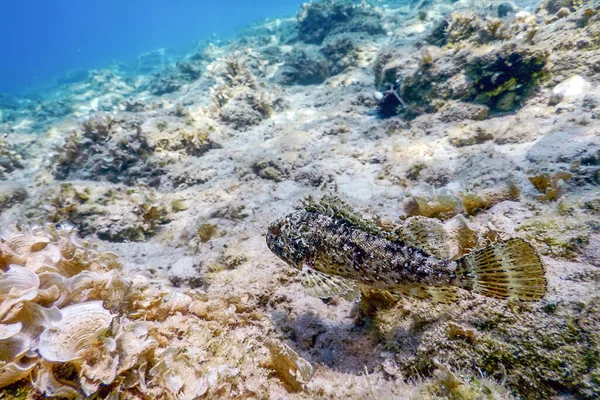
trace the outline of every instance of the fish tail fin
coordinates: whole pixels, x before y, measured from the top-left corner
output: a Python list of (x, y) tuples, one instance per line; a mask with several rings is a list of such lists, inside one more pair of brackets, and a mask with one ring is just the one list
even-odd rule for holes
[(545, 276), (545, 267), (538, 253), (530, 243), (520, 238), (516, 238), (505, 241), (498, 242), (464, 256), (457, 260), (462, 287), (466, 289), (489, 297), (502, 298), (515, 297), (521, 300), (533, 301), (541, 299), (546, 292), (547, 282)]

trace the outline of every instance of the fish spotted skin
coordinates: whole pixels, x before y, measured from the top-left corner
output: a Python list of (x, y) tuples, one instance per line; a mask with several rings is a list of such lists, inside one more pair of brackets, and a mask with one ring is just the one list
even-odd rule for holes
[(290, 264), (300, 269), (305, 266), (321, 272), (349, 279), (357, 283), (380, 289), (387, 289), (414, 284), (435, 285), (451, 285), (456, 278), (456, 262), (448, 260), (440, 260), (404, 243), (390, 240), (385, 237), (385, 232), (369, 232), (347, 220), (315, 210), (298, 210), (271, 225), (267, 236), (267, 244), (274, 253)]
[(514, 297), (528, 302), (542, 299), (546, 292), (545, 266), (535, 248), (525, 240), (516, 238), (498, 242), (470, 253), (456, 260), (432, 255), (444, 254), (445, 232), (440, 224), (429, 219), (421, 220), (393, 230), (384, 230), (377, 221), (365, 220), (337, 198), (325, 196), (318, 203), (309, 197), (296, 211), (269, 226), (266, 239), (269, 249), (288, 264), (302, 271), (302, 283), (308, 293), (320, 297), (330, 297), (338, 295), (353, 301), (360, 297), (359, 288), (383, 290), (410, 297), (448, 303), (457, 300), (455, 288), (459, 287), (491, 297), (500, 298)]

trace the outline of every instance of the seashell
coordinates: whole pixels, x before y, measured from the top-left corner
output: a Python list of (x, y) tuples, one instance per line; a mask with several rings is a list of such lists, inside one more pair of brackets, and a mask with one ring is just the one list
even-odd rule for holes
[(55, 270), (54, 271), (45, 271), (41, 273), (38, 273), (38, 277), (40, 280), (40, 289), (45, 291), (49, 290), (53, 287), (58, 288), (59, 293), (59, 297), (53, 301), (53, 305), (61, 307), (60, 306), (64, 305), (69, 295), (68, 280)]
[(34, 247), (36, 242), (36, 237), (20, 233), (16, 233), (11, 235), (6, 239), (6, 243), (11, 250), (20, 255), (29, 254), (33, 245)]
[(95, 348), (98, 338), (108, 330), (114, 316), (107, 310), (103, 308), (101, 301), (94, 301), (68, 306), (61, 309), (62, 319), (53, 326), (48, 328), (41, 333), (39, 340), (39, 353), (45, 360), (57, 362), (65, 362), (75, 360), (79, 358), (85, 353)]
[(40, 367), (36, 375), (33, 385), (37, 390), (47, 397), (59, 397), (68, 399), (82, 398), (81, 394), (73, 388), (58, 381), (55, 377), (52, 370), (53, 363), (42, 360)]
[(270, 340), (265, 343), (270, 352), (271, 357), (270, 366), (279, 376), (283, 381), (289, 385), (292, 390), (296, 391), (300, 391), (304, 389), (306, 383), (308, 383), (314, 374), (314, 370), (311, 364), (300, 356), (286, 344), (275, 340)]
[(18, 361), (31, 347), (31, 338), (27, 335), (19, 332), (4, 340), (0, 340), (0, 363), (3, 362), (7, 363), (12, 362)]
[(53, 325), (62, 318), (62, 314), (57, 307), (53, 307), (47, 308), (32, 302), (25, 302), (16, 315), (11, 319), (18, 320), (22, 325), (22, 332), (32, 337), (37, 337), (44, 329)]
[(46, 252), (45, 250), (40, 252), (32, 253), (27, 257), (24, 266), (31, 271), (36, 272), (46, 270), (56, 269), (55, 264), (57, 263), (53, 259), (51, 252)]
[(86, 252), (79, 249), (78, 248), (70, 258), (63, 258), (56, 264), (59, 270), (64, 276), (68, 277), (72, 277), (80, 273), (88, 268), (89, 262), (86, 258)]
[(32, 252), (38, 252), (45, 249), (48, 245), (50, 243), (50, 239), (46, 237), (34, 236), (34, 238), (33, 242), (30, 247), (29, 251)]
[(0, 298), (6, 299), (7, 297), (16, 298), (20, 298), (23, 300), (33, 300), (37, 295), (37, 291), (40, 283), (39, 279), (35, 273), (25, 268), (15, 265), (10, 265), (9, 269), (7, 272), (0, 275)]
[(95, 346), (91, 353), (85, 354), (89, 359), (84, 361), (83, 365), (80, 372), (80, 384), (84, 393), (88, 395), (95, 393), (102, 384), (109, 385), (113, 382), (117, 375), (117, 369), (119, 362), (119, 356), (112, 354), (116, 348), (116, 341), (111, 337), (102, 339), (101, 346)]
[(35, 367), (37, 363), (37, 359), (32, 359), (24, 361), (14, 362), (4, 364), (0, 361), (0, 388), (3, 388), (22, 379), (27, 377)]
[(181, 391), (184, 385), (184, 381), (177, 368), (177, 364), (173, 361), (177, 353), (177, 349), (171, 347), (166, 349), (162, 354), (159, 362), (149, 371), (152, 378), (151, 384), (166, 388), (171, 394), (176, 395)]
[(16, 322), (18, 323), (10, 324), (0, 324), (0, 340), (5, 340), (21, 332), (22, 328), (22, 323), (20, 322)]

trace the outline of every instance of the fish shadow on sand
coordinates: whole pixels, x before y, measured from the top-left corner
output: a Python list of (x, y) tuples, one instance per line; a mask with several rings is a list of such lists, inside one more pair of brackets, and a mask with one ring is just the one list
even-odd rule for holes
[[(365, 366), (370, 373), (385, 360), (382, 354), (386, 349), (381, 335), (368, 319), (358, 325), (355, 320), (349, 316), (343, 319), (348, 323), (323, 319), (311, 312), (306, 312), (295, 318), (290, 318), (288, 314), (280, 311), (274, 311), (271, 317), (279, 332), (283, 334), (285, 342), (301, 356), (315, 366), (321, 364), (344, 373), (359, 375), (365, 375)], [(407, 332), (394, 332), (401, 337), (406, 336)], [(413, 337), (411, 341), (419, 342), (419, 337)], [(412, 343), (407, 346), (413, 348), (414, 344)]]

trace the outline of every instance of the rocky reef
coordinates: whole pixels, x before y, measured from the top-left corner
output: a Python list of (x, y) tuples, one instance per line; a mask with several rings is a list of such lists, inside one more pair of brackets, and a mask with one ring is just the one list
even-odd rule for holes
[[(183, 56), (160, 50), (144, 54), (129, 68), (118, 65), (63, 77), (50, 92), (28, 97), (0, 96), (0, 343), (0, 398), (108, 398), (112, 399), (281, 398), (525, 399), (556, 398), (597, 399), (600, 395), (600, 313), (597, 289), (600, 282), (600, 130), (600, 15), (594, 2), (545, 0), (540, 3), (349, 1), (318, 0), (303, 5), (296, 16), (257, 23), (230, 40), (202, 44)], [(423, 218), (448, 233), (444, 246), (454, 258), (499, 240), (520, 237), (535, 245), (547, 268), (548, 292), (540, 302), (499, 301), (460, 290), (456, 303), (446, 305), (396, 297), (386, 292), (364, 291), (360, 302), (308, 297), (302, 289), (298, 272), (271, 254), (263, 239), (269, 223), (289, 213), (306, 196), (318, 197), (331, 192), (385, 231)]]

